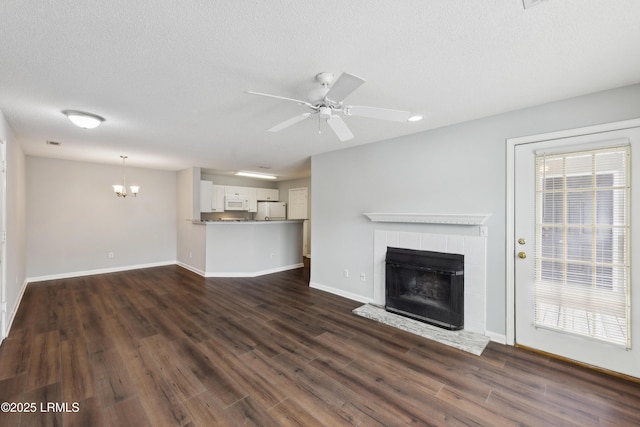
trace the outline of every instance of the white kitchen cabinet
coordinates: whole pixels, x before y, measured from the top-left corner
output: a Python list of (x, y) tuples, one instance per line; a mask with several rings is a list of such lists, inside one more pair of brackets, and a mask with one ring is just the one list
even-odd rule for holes
[(215, 185), (214, 183), (212, 190), (212, 207), (211, 212), (224, 212), (224, 204), (225, 190), (225, 186), (221, 185)]
[(224, 186), (225, 196), (246, 196), (247, 194), (247, 187), (233, 186)]
[(212, 181), (200, 181), (200, 212), (212, 212), (213, 185)]
[(259, 201), (279, 201), (279, 189), (261, 188), (256, 188), (256, 193), (258, 202)]
[(248, 201), (248, 212), (257, 212), (257, 201), (256, 188), (248, 187), (246, 189), (245, 187), (246, 192), (245, 194)]
[(220, 185), (216, 185), (209, 181), (202, 180), (200, 183), (200, 212), (224, 212), (224, 208), (225, 186)]

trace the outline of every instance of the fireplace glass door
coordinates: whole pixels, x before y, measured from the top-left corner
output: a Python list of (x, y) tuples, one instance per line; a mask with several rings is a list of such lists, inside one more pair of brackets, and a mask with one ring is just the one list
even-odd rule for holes
[(386, 278), (385, 283), (386, 295), (385, 306), (386, 310), (407, 316), (451, 330), (458, 330), (464, 327), (464, 259), (463, 255), (393, 248), (388, 248), (386, 262)]

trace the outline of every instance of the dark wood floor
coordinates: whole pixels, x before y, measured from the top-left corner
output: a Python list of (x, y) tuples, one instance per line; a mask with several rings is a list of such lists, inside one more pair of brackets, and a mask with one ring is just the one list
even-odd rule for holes
[(517, 349), (491, 343), (480, 358), (354, 315), (350, 311), (361, 304), (309, 288), (307, 268), (250, 279), (204, 279), (176, 266), (29, 284), (10, 334), (0, 348), (0, 402), (23, 403), (36, 412), (0, 413), (0, 425), (129, 426), (297, 425), (301, 426), (504, 425), (556, 426), (561, 425), (640, 425), (640, 385)]

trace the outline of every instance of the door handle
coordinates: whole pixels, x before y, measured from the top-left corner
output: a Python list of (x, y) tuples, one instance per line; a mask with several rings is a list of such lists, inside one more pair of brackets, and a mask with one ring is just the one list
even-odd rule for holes
[(526, 244), (526, 240), (524, 238), (520, 238), (519, 237), (518, 242), (520, 245), (524, 245)]
[(516, 255), (521, 259), (525, 259), (527, 257), (526, 253), (521, 251)]

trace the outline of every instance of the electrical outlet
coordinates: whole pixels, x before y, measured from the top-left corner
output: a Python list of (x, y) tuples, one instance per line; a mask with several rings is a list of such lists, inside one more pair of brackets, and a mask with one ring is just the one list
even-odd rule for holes
[(114, 257), (114, 252), (109, 252), (108, 254), (108, 258), (111, 259), (115, 258)]
[(360, 275), (360, 279), (361, 281), (365, 281), (366, 280), (365, 275), (365, 273), (361, 273)]
[(349, 271), (348, 269), (344, 269), (343, 274), (344, 277), (347, 278), (349, 277)]

